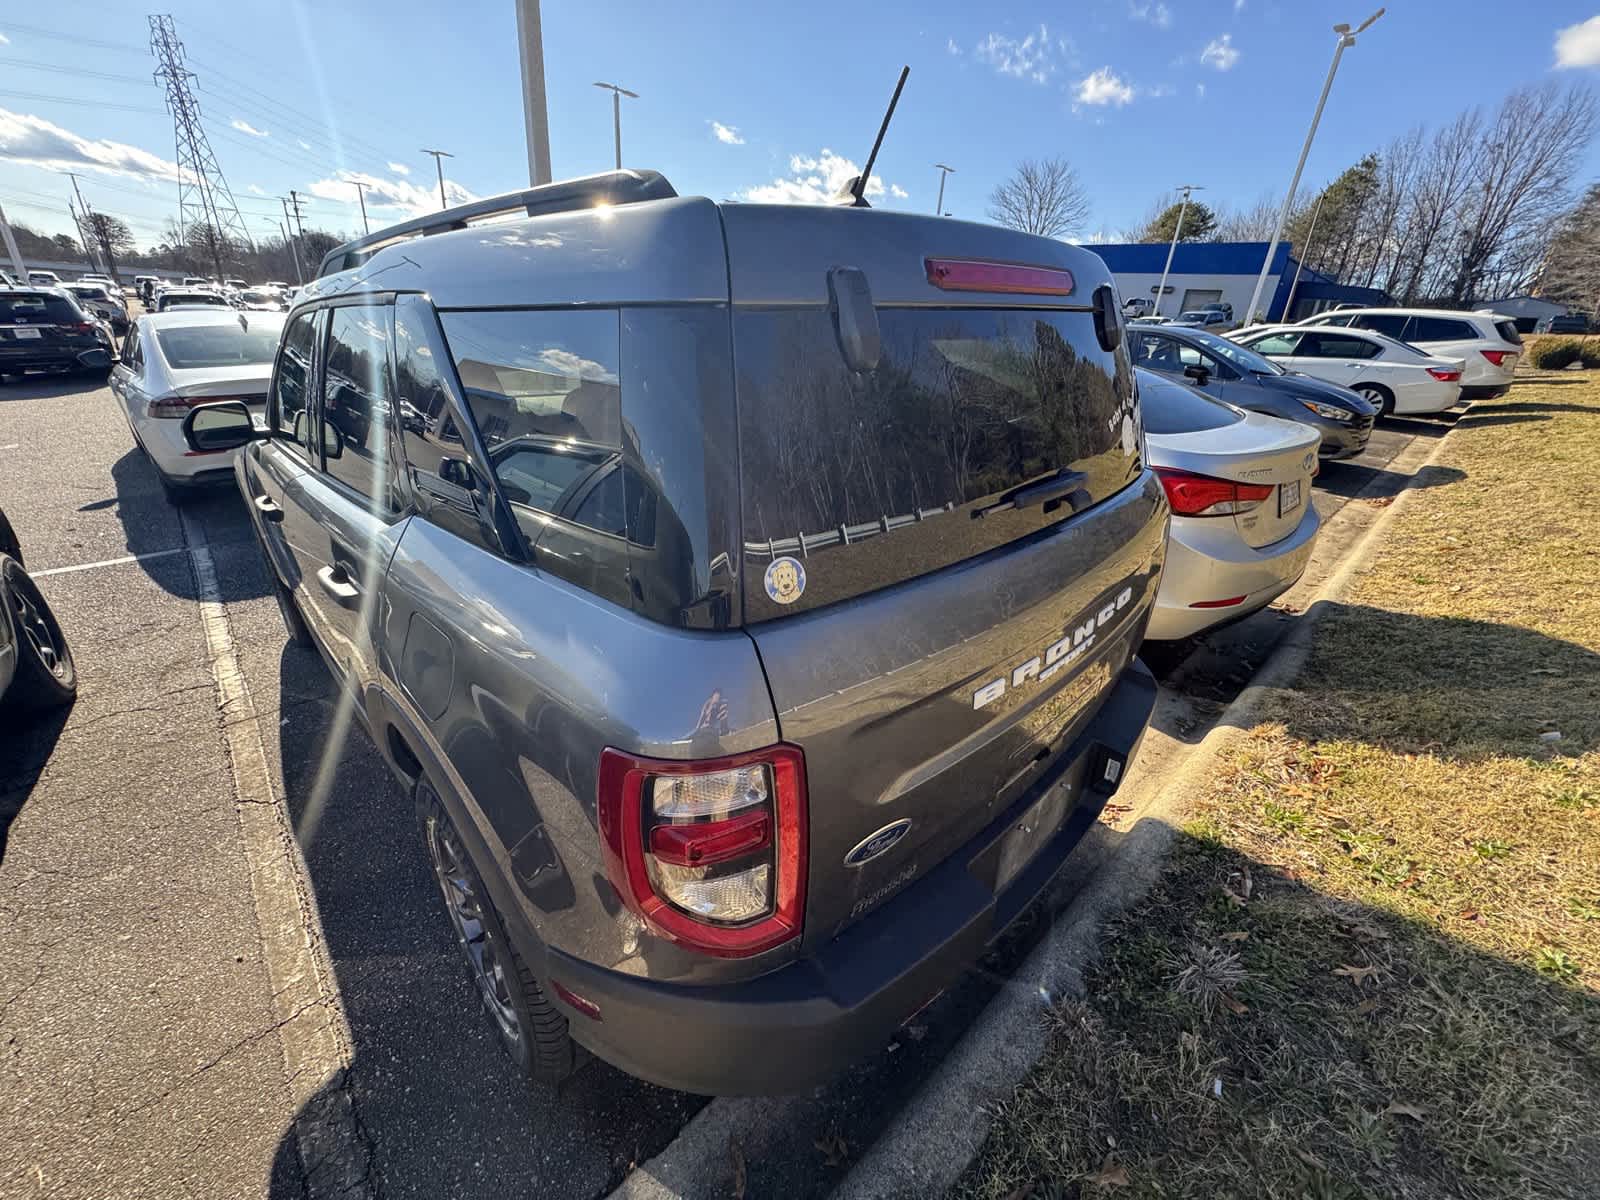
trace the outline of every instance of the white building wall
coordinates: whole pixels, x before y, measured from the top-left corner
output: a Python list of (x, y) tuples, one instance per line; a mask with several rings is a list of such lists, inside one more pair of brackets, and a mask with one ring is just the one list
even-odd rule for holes
[[(1247, 318), (1246, 310), (1256, 283), (1257, 275), (1180, 274), (1173, 272), (1167, 279), (1169, 292), (1161, 298), (1159, 314), (1169, 317), (1177, 317), (1187, 293), (1204, 291), (1221, 292), (1220, 300), (1232, 305), (1235, 319), (1242, 322)], [(1135, 297), (1156, 301), (1156, 289), (1161, 281), (1161, 274), (1115, 273), (1114, 278), (1122, 299), (1126, 301)], [(1265, 309), (1275, 294), (1280, 281), (1279, 274), (1269, 274), (1259, 305)]]

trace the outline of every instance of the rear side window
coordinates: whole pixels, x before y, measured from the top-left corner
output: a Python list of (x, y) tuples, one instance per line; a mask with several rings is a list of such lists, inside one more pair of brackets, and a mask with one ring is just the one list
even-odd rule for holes
[[(1297, 356), (1330, 359), (1356, 359), (1361, 360), (1376, 357), (1381, 350), (1377, 344), (1359, 336), (1329, 333), (1311, 333), (1302, 337)], [(1257, 344), (1254, 348), (1261, 352), (1261, 345)]]
[(1518, 328), (1515, 322), (1511, 320), (1496, 320), (1493, 325), (1503, 340), (1516, 345), (1522, 345), (1522, 340)]
[(285, 333), (277, 364), (274, 386), (275, 427), (305, 452), (315, 444), (311, 427), (313, 414), (308, 409), (316, 312), (307, 312), (295, 317)]
[(1406, 335), (1411, 319), (1402, 314), (1367, 314), (1356, 317), (1352, 322), (1356, 327), (1373, 330), (1399, 340), (1409, 340)]
[(1278, 333), (1244, 343), (1259, 354), (1268, 355), (1293, 355), (1302, 335), (1295, 333)]
[(1481, 336), (1468, 322), (1435, 317), (1418, 316), (1411, 319), (1405, 340), (1420, 342), (1475, 340)]
[(73, 303), (63, 297), (33, 294), (0, 296), (0, 323), (77, 323), (83, 319), (82, 313)]
[[(877, 370), (852, 376), (841, 359), (830, 315), (824, 310), (749, 310), (735, 316), (747, 620), (762, 620), (852, 597), (945, 567), (1042, 530), (1113, 494), (1138, 476), (1138, 426), (1128, 359), (1100, 349), (1089, 313), (1050, 310), (884, 309), (879, 311), (882, 352)], [(807, 581), (799, 594), (785, 582), (795, 573), (774, 560), (800, 559)]]
[(1141, 373), (1139, 381), (1140, 407), (1145, 430), (1150, 434), (1165, 435), (1192, 433), (1226, 427), (1243, 420), (1243, 412), (1172, 382), (1147, 373)]

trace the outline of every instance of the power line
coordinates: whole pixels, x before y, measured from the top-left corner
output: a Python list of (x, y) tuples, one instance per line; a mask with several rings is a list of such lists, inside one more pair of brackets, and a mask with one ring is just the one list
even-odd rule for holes
[(59, 32), (22, 24), (7, 18), (4, 28), (13, 33), (23, 33), (31, 36), (59, 40), (80, 45), (106, 49), (129, 50), (143, 53), (147, 47), (135, 44), (88, 38), (78, 34)]
[(163, 110), (100, 100), (7, 90), (0, 90), (0, 96), (16, 99), (47, 102), (132, 112), (151, 115), (166, 115)]
[(146, 85), (149, 81), (145, 78), (91, 70), (86, 68), (9, 58), (0, 59), (0, 65), (23, 69), (42, 71), (127, 83)]

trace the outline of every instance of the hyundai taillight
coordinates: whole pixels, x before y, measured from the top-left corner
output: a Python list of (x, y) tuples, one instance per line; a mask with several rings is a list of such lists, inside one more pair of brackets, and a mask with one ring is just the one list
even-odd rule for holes
[(1173, 513), (1184, 516), (1216, 516), (1243, 513), (1256, 507), (1271, 496), (1275, 485), (1239, 483), (1158, 466), (1155, 471), (1163, 486)]
[(1504, 360), (1515, 352), (1498, 350), (1479, 350), (1483, 357), (1496, 367), (1500, 367), (1504, 364)]
[(683, 761), (642, 758), (607, 748), (599, 763), (598, 818), (607, 872), (623, 901), (656, 933), (692, 949), (724, 957), (748, 956), (768, 950), (800, 934), (803, 913), (806, 869), (806, 790), (803, 754), (795, 746), (779, 745), (758, 751), (712, 760)]
[(153, 418), (182, 419), (196, 406), (227, 401), (250, 403), (259, 403), (263, 398), (259, 396), (186, 396), (173, 394), (154, 398), (148, 401), (146, 407), (146, 414)]
[(1431, 367), (1426, 369), (1429, 375), (1442, 382), (1457, 382), (1461, 377), (1461, 370)]

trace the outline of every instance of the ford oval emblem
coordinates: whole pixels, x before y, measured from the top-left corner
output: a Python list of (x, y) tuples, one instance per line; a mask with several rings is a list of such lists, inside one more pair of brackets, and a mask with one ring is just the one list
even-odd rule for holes
[(874, 832), (857, 844), (844, 858), (844, 862), (847, 867), (859, 867), (885, 853), (900, 841), (910, 829), (912, 824), (911, 819), (900, 819)]

